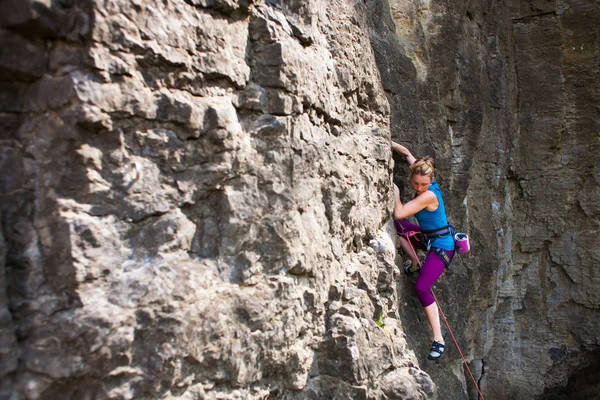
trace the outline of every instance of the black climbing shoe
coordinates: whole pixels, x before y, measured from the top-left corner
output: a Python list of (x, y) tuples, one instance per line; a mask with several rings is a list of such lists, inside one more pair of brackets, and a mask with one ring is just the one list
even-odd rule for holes
[(429, 360), (438, 360), (442, 355), (445, 350), (445, 345), (436, 341), (433, 341), (428, 357)]
[(404, 264), (403, 268), (406, 275), (408, 275), (412, 274), (416, 272), (420, 269), (419, 266), (413, 266), (411, 261), (412, 260), (408, 259), (404, 262)]

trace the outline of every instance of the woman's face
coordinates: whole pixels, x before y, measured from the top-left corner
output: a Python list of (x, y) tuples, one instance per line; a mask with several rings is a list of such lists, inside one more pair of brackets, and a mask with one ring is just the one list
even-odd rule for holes
[(432, 176), (421, 175), (419, 174), (415, 174), (411, 179), (411, 184), (417, 195), (419, 195), (427, 191), (428, 187), (432, 184)]

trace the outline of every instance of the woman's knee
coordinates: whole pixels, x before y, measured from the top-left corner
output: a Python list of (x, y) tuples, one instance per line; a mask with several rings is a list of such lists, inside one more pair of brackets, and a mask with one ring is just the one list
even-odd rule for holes
[(429, 293), (432, 285), (431, 285), (426, 282), (421, 282), (417, 281), (415, 287), (415, 289), (417, 293), (419, 296), (424, 293)]
[(418, 290), (418, 288), (416, 292), (419, 300), (422, 306), (425, 307), (433, 303), (434, 301), (433, 297), (430, 291), (431, 290)]

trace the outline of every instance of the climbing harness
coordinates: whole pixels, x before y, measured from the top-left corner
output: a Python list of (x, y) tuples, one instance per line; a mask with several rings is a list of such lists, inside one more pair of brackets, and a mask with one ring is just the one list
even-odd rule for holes
[[(470, 369), (462, 351), (455, 336), (454, 335), (449, 323), (433, 290), (433, 288), (430, 289), (436, 304), (444, 320), (448, 330), (458, 350), (464, 364), (469, 374), (478, 393), (481, 400), (484, 400), (484, 396), (481, 392), (476, 380), (473, 375)], [(399, 235), (404, 236), (407, 240), (414, 255), (419, 265), (419, 269), (422, 266), (412, 243), (409, 238), (416, 235), (421, 232), (412, 231), (407, 233), (399, 233)]]
[(422, 232), (426, 239), (430, 241), (437, 238), (445, 236), (449, 234), (454, 235), (455, 231), (454, 227), (452, 225), (448, 224), (448, 226), (430, 231), (427, 231), (423, 230)]
[[(445, 264), (445, 268), (449, 268), (453, 258), (445, 250), (438, 247), (432, 247), (431, 244), (432, 240), (441, 237), (448, 235), (452, 235), (456, 232), (453, 226), (449, 224), (448, 226), (443, 228), (432, 231), (411, 231), (407, 233), (398, 234), (405, 237), (409, 242), (414, 255), (416, 260), (418, 258), (416, 252), (410, 241), (410, 237), (413, 236), (422, 235), (427, 241), (427, 251), (433, 250), (440, 258)], [(415, 272), (419, 268), (412, 270), (416, 266), (412, 266), (409, 271), (405, 267), (405, 272), (411, 272), (409, 273)], [(419, 237), (414, 239), (419, 240)], [(420, 268), (420, 264), (418, 267)]]
[(451, 258), (446, 251), (440, 248), (435, 247), (434, 250), (436, 254), (441, 258), (445, 265), (445, 268), (449, 268), (450, 265), (452, 260), (452, 256)]

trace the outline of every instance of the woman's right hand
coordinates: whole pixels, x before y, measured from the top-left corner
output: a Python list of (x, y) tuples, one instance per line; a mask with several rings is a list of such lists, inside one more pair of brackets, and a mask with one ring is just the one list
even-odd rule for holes
[(415, 158), (408, 149), (404, 146), (392, 141), (391, 144), (392, 150), (405, 157), (409, 165), (412, 165), (416, 160)]

